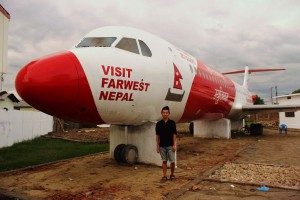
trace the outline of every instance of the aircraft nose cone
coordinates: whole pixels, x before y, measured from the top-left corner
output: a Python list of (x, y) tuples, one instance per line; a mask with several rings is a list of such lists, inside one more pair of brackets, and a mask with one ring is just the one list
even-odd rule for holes
[(35, 108), (48, 114), (64, 119), (75, 122), (98, 124), (104, 123), (99, 114), (96, 106), (88, 80), (80, 63), (76, 56), (71, 51), (61, 53), (41, 58), (28, 64), (22, 69), (21, 69), (16, 78), (15, 84), (18, 94), (28, 103)]
[(43, 111), (53, 107), (61, 106), (73, 102), (78, 96), (78, 76), (76, 68), (71, 56), (71, 52), (66, 52), (57, 54), (39, 59), (28, 64), (19, 72), (16, 78), (16, 89), (19, 95), (28, 103), (34, 107), (38, 109)]

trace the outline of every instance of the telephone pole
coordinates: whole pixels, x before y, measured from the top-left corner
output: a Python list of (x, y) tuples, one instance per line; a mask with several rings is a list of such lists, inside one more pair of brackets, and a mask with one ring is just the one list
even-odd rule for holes
[(4, 80), (4, 75), (5, 73), (4, 72), (0, 72), (0, 93), (2, 90), (2, 88)]
[(277, 96), (278, 96), (277, 90), (277, 86), (275, 86), (275, 90), (276, 100), (276, 104), (278, 104), (278, 100)]
[(273, 104), (273, 93), (272, 90), (273, 92), (273, 87), (271, 87), (271, 104)]

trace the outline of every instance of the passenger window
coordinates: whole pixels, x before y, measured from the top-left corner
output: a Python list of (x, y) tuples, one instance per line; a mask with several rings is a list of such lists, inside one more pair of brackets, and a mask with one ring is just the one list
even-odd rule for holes
[(139, 40), (139, 43), (141, 50), (143, 56), (151, 57), (152, 55), (150, 48), (145, 44), (146, 43), (141, 40)]
[(85, 38), (76, 46), (77, 48), (82, 47), (110, 47), (112, 43), (116, 40), (116, 37), (94, 37), (92, 38)]
[(129, 38), (122, 38), (118, 44), (117, 43), (116, 48), (122, 49), (128, 51), (138, 54), (139, 54), (139, 52), (137, 44), (135, 39)]

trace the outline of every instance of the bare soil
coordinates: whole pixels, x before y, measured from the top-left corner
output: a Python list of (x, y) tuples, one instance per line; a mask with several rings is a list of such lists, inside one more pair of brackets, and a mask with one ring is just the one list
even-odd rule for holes
[(59, 138), (60, 138), (73, 141), (86, 142), (109, 142), (109, 128), (86, 128), (82, 129), (77, 129), (64, 131), (56, 132), (50, 132), (44, 137)]
[[(162, 171), (160, 167), (143, 164), (132, 166), (124, 164), (119, 164), (110, 158), (108, 153), (96, 154), (31, 168), (4, 173), (0, 173), (0, 193), (24, 199), (154, 199), (285, 199), (300, 199), (300, 192), (298, 186), (300, 181), (298, 177), (300, 165), (300, 131), (289, 131), (288, 135), (280, 134), (274, 129), (264, 129), (264, 135), (257, 137), (239, 135), (232, 139), (210, 139), (196, 138), (186, 134), (179, 134), (177, 157), (176, 181), (163, 183), (160, 182)], [(103, 141), (103, 138), (108, 138), (109, 128), (99, 130), (88, 129), (80, 132), (49, 134), (53, 137), (61, 137), (73, 140), (81, 140), (91, 142)], [(283, 181), (275, 184), (274, 175), (284, 173)], [(270, 189), (267, 193), (256, 190), (260, 185), (267, 185)], [(249, 176), (257, 177), (248, 181)], [(99, 134), (97, 139), (93, 134)], [(238, 175), (232, 179), (231, 175)], [(254, 171), (260, 168), (259, 173)]]

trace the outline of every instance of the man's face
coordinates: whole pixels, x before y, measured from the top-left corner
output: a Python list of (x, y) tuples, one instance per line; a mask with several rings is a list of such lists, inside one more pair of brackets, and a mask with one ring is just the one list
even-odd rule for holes
[(161, 115), (162, 113), (162, 117), (164, 120), (168, 119), (170, 114), (168, 110), (162, 110)]

